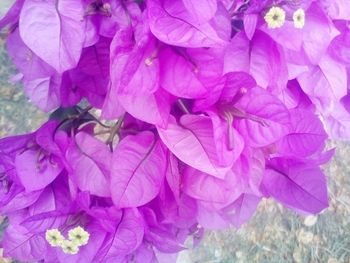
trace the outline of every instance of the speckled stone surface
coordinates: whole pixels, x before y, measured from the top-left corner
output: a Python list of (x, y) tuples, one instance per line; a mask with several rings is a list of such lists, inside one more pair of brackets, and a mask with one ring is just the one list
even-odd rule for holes
[[(350, 143), (329, 143), (330, 147), (337, 147), (336, 155), (332, 162), (324, 168), (328, 177), (330, 203), (330, 207), (319, 216), (311, 217), (300, 216), (282, 207), (272, 200), (264, 200), (260, 205), (257, 212), (251, 221), (238, 230), (231, 230), (211, 232), (207, 233), (201, 246), (195, 249), (184, 251), (180, 256), (178, 263), (222, 263), (241, 262), (274, 263), (303, 262), (350, 263)], [(26, 132), (36, 129), (46, 119), (46, 115), (38, 110), (29, 103), (19, 84), (15, 85), (10, 83), (9, 79), (16, 73), (4, 51), (4, 41), (0, 38), (0, 137)], [(10, 0), (0, 0), (0, 18), (1, 16), (1, 7)], [(0, 263), (5, 261), (0, 258)]]

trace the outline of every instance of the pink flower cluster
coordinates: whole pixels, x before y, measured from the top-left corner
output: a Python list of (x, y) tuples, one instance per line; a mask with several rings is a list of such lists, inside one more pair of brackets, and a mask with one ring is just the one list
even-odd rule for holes
[[(318, 213), (328, 206), (326, 179), (320, 167), (332, 157), (334, 151), (324, 151), (327, 138), (350, 139), (350, 98), (348, 94), (350, 70), (350, 9), (348, 0), (307, 0), (301, 1), (243, 0), (17, 0), (0, 21), (0, 27), (7, 35), (7, 47), (9, 55), (19, 72), (16, 79), (22, 82), (27, 95), (36, 106), (45, 111), (54, 111), (47, 122), (34, 133), (0, 139), (0, 214), (7, 217), (8, 224), (1, 245), (6, 256), (22, 261), (96, 263), (134, 262), (138, 263), (175, 262), (177, 254), (189, 244), (197, 245), (205, 229), (220, 229), (232, 226), (239, 227), (251, 217), (262, 198), (273, 198), (287, 207), (304, 214)], [(95, 116), (96, 109), (102, 114)]]

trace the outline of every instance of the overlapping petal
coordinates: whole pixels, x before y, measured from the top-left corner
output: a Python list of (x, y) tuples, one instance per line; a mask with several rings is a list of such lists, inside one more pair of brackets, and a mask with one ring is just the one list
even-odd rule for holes
[[(0, 213), (8, 218), (8, 226), (1, 244), (5, 255), (21, 261), (108, 263), (147, 263), (176, 262), (177, 253), (185, 248), (186, 239), (192, 238), (194, 246), (199, 243), (206, 229), (224, 229), (232, 226), (239, 227), (250, 219), (262, 198), (270, 197), (301, 214), (319, 213), (328, 206), (326, 178), (319, 166), (331, 160), (334, 150), (327, 150), (327, 138), (350, 139), (350, 103), (349, 99), (350, 55), (349, 13), (346, 1), (310, 0), (303, 1), (153, 0), (125, 1), (117, 0), (16, 0), (0, 17), (1, 34), (5, 36), (9, 56), (19, 71), (12, 79), (23, 82), (26, 94), (36, 106), (45, 111), (55, 110), (45, 124), (33, 133), (0, 139)], [(83, 233), (84, 241), (80, 243), (71, 233)]]

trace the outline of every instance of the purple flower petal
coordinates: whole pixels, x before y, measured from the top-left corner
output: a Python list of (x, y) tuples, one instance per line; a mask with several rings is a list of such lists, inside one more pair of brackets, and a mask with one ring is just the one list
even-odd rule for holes
[[(263, 187), (267, 193), (280, 202), (287, 206), (303, 213), (310, 213), (314, 214), (319, 212), (328, 207), (328, 198), (325, 177), (320, 168), (301, 164), (297, 165), (289, 165), (285, 168), (280, 166), (276, 169), (266, 169), (263, 181)], [(286, 164), (282, 161), (275, 160), (281, 164)]]
[(124, 255), (128, 255), (137, 249), (141, 244), (143, 239), (144, 231), (144, 227), (142, 218), (139, 212), (135, 209), (124, 209), (121, 221), (117, 224), (114, 232), (107, 235), (102, 245), (95, 258), (97, 260), (112, 260), (111, 263), (116, 258), (120, 258)]
[[(162, 140), (165, 144), (173, 153), (176, 156), (182, 161), (191, 166), (201, 171), (223, 179), (227, 171), (231, 168), (232, 164), (231, 162), (220, 166), (220, 161), (213, 136), (213, 127), (210, 118), (204, 116), (188, 115), (184, 115), (181, 119), (178, 125), (173, 117), (172, 117), (166, 130), (158, 127), (158, 132)], [(234, 162), (234, 157), (231, 155), (231, 161)]]
[(107, 146), (97, 139), (86, 133), (82, 132), (76, 135), (76, 144), (72, 143), (69, 147), (66, 153), (66, 158), (71, 169), (70, 174), (73, 180), (82, 191), (88, 191), (92, 194), (99, 196), (106, 197), (110, 197), (109, 182), (109, 171), (105, 162), (110, 163), (111, 158), (111, 154), (109, 151)]
[(61, 73), (76, 66), (80, 57), (84, 39), (83, 7), (80, 1), (70, 0), (59, 0), (58, 2), (50, 0), (45, 2), (38, 0), (29, 0), (24, 3), (21, 13), (19, 24), (20, 34), (25, 44), (36, 54), (60, 73)]
[(165, 152), (159, 140), (155, 139), (153, 134), (149, 132), (144, 132), (134, 136), (128, 136), (121, 141), (116, 148), (113, 154), (111, 173), (111, 190), (113, 202), (118, 208), (131, 207), (135, 207), (143, 205), (153, 199), (159, 192), (161, 186), (164, 179), (167, 165)]
[(213, 18), (208, 22), (199, 24), (186, 9), (182, 1), (158, 0), (152, 0), (148, 2), (148, 16), (152, 33), (160, 40), (168, 44), (186, 47), (196, 48), (197, 47), (207, 47), (224, 44), (228, 41), (230, 32), (227, 31), (230, 21), (227, 11), (220, 5), (218, 7), (217, 12)]
[(16, 168), (17, 174), (24, 188), (28, 191), (34, 191), (39, 190), (44, 188), (54, 180), (61, 172), (63, 168), (61, 164), (56, 161), (53, 157), (44, 155), (46, 154), (39, 151), (29, 150), (24, 152), (17, 155), (15, 161)]

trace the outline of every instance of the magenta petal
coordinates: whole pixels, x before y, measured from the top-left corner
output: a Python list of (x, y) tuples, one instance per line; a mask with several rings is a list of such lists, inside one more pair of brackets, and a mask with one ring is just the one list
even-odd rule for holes
[(176, 96), (184, 98), (200, 98), (208, 96), (214, 86), (221, 81), (223, 73), (223, 62), (219, 58), (223, 53), (223, 49), (193, 49), (185, 51), (178, 51), (178, 50), (170, 48), (163, 49), (160, 53), (159, 58), (161, 62), (160, 81), (161, 86), (170, 93)]
[(252, 217), (261, 199), (261, 198), (251, 194), (248, 194), (244, 193), (229, 207), (234, 211), (232, 216), (231, 221), (234, 226), (238, 228)]
[(0, 204), (1, 205), (0, 212), (3, 214), (7, 214), (28, 207), (37, 201), (42, 192), (41, 190), (27, 193), (22, 190), (19, 189), (13, 185), (9, 190), (7, 194), (3, 199), (2, 197)]
[(60, 73), (61, 73), (76, 66), (80, 56), (84, 40), (84, 33), (85, 25), (83, 19), (84, 12), (82, 2), (73, 0), (60, 0), (59, 2), (53, 1), (27, 0), (24, 4), (21, 12), (19, 24), (20, 34), (25, 44), (36, 54), (46, 62), (56, 69)]
[(218, 210), (225, 207), (235, 200), (241, 195), (243, 188), (240, 177), (235, 174), (231, 171), (227, 173), (225, 179), (219, 179), (207, 174), (201, 172), (192, 168), (187, 168), (184, 173), (183, 180), (183, 190), (185, 193), (201, 202), (202, 205), (209, 209), (214, 210)]
[(243, 21), (244, 25), (244, 29), (245, 33), (249, 40), (250, 40), (253, 38), (256, 28), (258, 19), (258, 15), (254, 14), (246, 14), (244, 17)]
[[(102, 262), (107, 262), (106, 260), (124, 256), (129, 254), (136, 250), (141, 244), (143, 239), (144, 233), (144, 223), (142, 218), (140, 214), (137, 209), (124, 209), (121, 221), (117, 224), (115, 229), (113, 233), (109, 234), (105, 239), (96, 257), (96, 259), (102, 260)], [(117, 262), (113, 260), (109, 262)]]
[(152, 263), (157, 262), (154, 253), (153, 248), (151, 248), (147, 246), (144, 244), (142, 244), (135, 253), (133, 257), (134, 262), (137, 263)]
[(179, 244), (181, 243), (177, 240), (176, 233), (175, 234), (171, 232), (171, 229), (165, 230), (164, 230), (159, 227), (160, 228), (155, 228), (151, 227), (145, 234), (145, 237), (147, 241), (151, 242), (160, 252), (167, 253), (176, 253), (181, 251), (185, 248)]
[(224, 73), (237, 72), (242, 71), (240, 72), (245, 72), (250, 73), (250, 50), (246, 46), (250, 46), (250, 42), (246, 35), (242, 32), (235, 35), (230, 43), (226, 48), (224, 58)]
[(243, 192), (253, 194), (257, 196), (261, 196), (260, 187), (265, 169), (265, 158), (264, 153), (260, 150), (252, 148), (247, 147), (240, 157), (240, 159), (236, 161), (232, 169), (234, 173), (242, 179), (245, 183), (245, 188)]
[(322, 0), (321, 3), (321, 4), (328, 14), (332, 19), (346, 20), (350, 20), (350, 9), (348, 8), (348, 4), (347, 0)]
[(56, 130), (58, 126), (58, 122), (49, 120), (49, 121), (43, 124), (36, 132), (35, 140), (38, 145), (47, 151), (58, 156), (60, 156), (62, 152), (61, 151), (58, 144), (56, 144), (55, 140)]
[(220, 118), (217, 114), (213, 113), (214, 112), (207, 111), (207, 113), (211, 119), (213, 127), (213, 131), (214, 143), (216, 148), (218, 164), (221, 166), (232, 166), (234, 161), (236, 161), (242, 152), (244, 148), (245, 141), (235, 128), (232, 127), (232, 123), (228, 120), (224, 120)]
[(291, 123), (292, 127), (291, 133), (282, 138), (277, 144), (278, 152), (285, 156), (289, 156), (289, 155), (301, 158), (306, 157), (314, 153), (318, 150), (322, 150), (324, 146), (327, 135), (320, 120), (313, 114), (306, 111), (298, 110), (292, 110), (291, 113)]
[(66, 153), (66, 157), (71, 170), (70, 175), (79, 188), (83, 191), (88, 191), (92, 194), (99, 196), (106, 197), (110, 197), (108, 170), (103, 160), (109, 164), (111, 157), (108, 151), (107, 145), (97, 139), (86, 133), (82, 132), (76, 135), (76, 145), (74, 144), (70, 145)]
[(248, 144), (253, 147), (258, 147), (265, 146), (279, 140), (289, 132), (290, 114), (284, 104), (275, 97), (266, 91), (260, 88), (251, 89), (238, 103), (237, 107), (247, 113), (248, 113), (247, 117), (237, 121), (237, 128)]
[(303, 90), (311, 99), (318, 109), (322, 109), (326, 111), (330, 110), (335, 100), (339, 100), (340, 99), (347, 94), (347, 75), (346, 68), (340, 63), (336, 61), (329, 56), (324, 56), (321, 60), (318, 66), (312, 67), (309, 71), (302, 74), (298, 77), (298, 81), (300, 85)]
[(114, 1), (109, 0), (105, 2), (109, 5), (108, 11), (109, 13), (108, 15), (104, 14), (92, 17), (92, 21), (94, 25), (98, 27), (98, 31), (99, 35), (110, 38), (114, 37), (118, 29), (123, 28), (129, 26), (131, 13), (127, 7), (130, 5), (135, 5), (137, 4), (132, 2), (124, 3), (121, 1)]
[(230, 227), (232, 224), (238, 228), (252, 217), (261, 199), (261, 198), (254, 195), (250, 194), (243, 193), (238, 199), (231, 204), (225, 208), (219, 211), (215, 212), (206, 209), (202, 206), (199, 206), (198, 215), (198, 220), (201, 225), (206, 228), (211, 229), (221, 229)]
[(277, 44), (269, 36), (259, 30), (255, 35), (252, 42), (250, 58), (250, 73), (255, 79), (258, 85), (261, 87), (279, 91), (283, 89), (287, 83), (288, 79), (288, 72), (284, 56), (281, 50)]
[(4, 257), (10, 257), (15, 258), (22, 261), (39, 261), (43, 259), (46, 253), (47, 247), (47, 243), (43, 235), (34, 235), (26, 230), (25, 228), (19, 225), (14, 224), (10, 224), (7, 228), (4, 235), (2, 245), (4, 249)]
[(343, 105), (339, 104), (335, 104), (332, 112), (327, 116), (326, 117), (325, 121), (326, 129), (332, 139), (340, 139), (342, 140), (347, 139), (345, 140), (350, 139), (350, 116), (349, 112), (345, 109)]
[(101, 170), (103, 170), (107, 172), (109, 170), (109, 166), (112, 158), (112, 154), (107, 145), (103, 142), (85, 132), (79, 132), (75, 137), (76, 143), (79, 148), (87, 155), (91, 157), (101, 168)]
[(294, 25), (292, 21), (286, 21), (282, 28), (277, 28), (273, 30), (269, 29), (265, 24), (261, 29), (263, 31), (270, 36), (270, 37), (284, 48), (289, 49), (296, 51), (300, 51), (302, 47), (303, 43), (303, 34), (301, 30), (294, 27)]
[(170, 93), (176, 96), (186, 98), (199, 98), (204, 96), (208, 91), (204, 83), (201, 82), (197, 77), (196, 69), (194, 65), (187, 59), (182, 55), (178, 54), (169, 47), (161, 51), (160, 55), (161, 65), (161, 79), (160, 79), (162, 87)]
[(200, 24), (191, 16), (184, 6), (182, 1), (158, 0), (152, 0), (148, 2), (148, 15), (150, 22), (150, 28), (153, 34), (160, 40), (168, 44), (186, 47), (196, 48), (197, 47), (208, 47), (227, 43), (231, 34), (225, 29), (230, 28), (230, 22), (228, 13), (223, 7), (219, 8), (215, 16), (208, 22)]
[(328, 207), (328, 198), (325, 177), (319, 167), (310, 167), (306, 165), (298, 165), (290, 168), (286, 171), (281, 170), (267, 169), (263, 181), (263, 186), (267, 193), (280, 202), (289, 207), (305, 213), (310, 213), (314, 214), (319, 212)]
[(108, 85), (107, 93), (102, 107), (102, 115), (101, 113), (102, 118), (107, 119), (113, 119), (118, 118), (124, 114), (125, 110), (117, 98), (116, 100), (117, 92), (112, 86), (110, 81)]
[(191, 166), (201, 171), (223, 179), (227, 171), (231, 168), (231, 164), (224, 166), (220, 166), (219, 159), (213, 136), (213, 127), (210, 118), (205, 116), (185, 115), (181, 118), (180, 124), (177, 124), (175, 118), (171, 118), (167, 129), (158, 128), (158, 132), (162, 140), (172, 152), (175, 155), (182, 161)]
[(166, 179), (170, 188), (172, 191), (176, 200), (178, 201), (180, 197), (181, 189), (180, 190), (181, 184), (181, 176), (179, 170), (179, 166), (177, 158), (172, 154), (173, 153), (168, 152), (167, 159), (167, 163), (168, 165), (166, 173)]
[(66, 212), (52, 211), (53, 212), (48, 212), (42, 213), (32, 216), (29, 217), (22, 222), (21, 225), (25, 227), (29, 232), (34, 233), (42, 233), (46, 231), (47, 229), (58, 228), (62, 227), (64, 224), (68, 219), (71, 214)]
[(24, 152), (17, 155), (15, 161), (16, 168), (17, 174), (22, 184), (27, 191), (33, 191), (42, 189), (52, 182), (55, 178), (59, 175), (63, 168), (61, 164), (57, 163), (53, 157), (49, 156), (40, 156), (40, 154), (44, 155), (46, 153), (41, 153), (37, 151), (32, 150), (28, 150)]
[(154, 252), (156, 256), (157, 263), (177, 263), (178, 253), (168, 254), (170, 253), (163, 253), (155, 249), (154, 248)]
[(80, 60), (77, 66), (74, 70), (71, 70), (69, 75), (73, 83), (71, 85), (77, 86), (79, 90), (89, 101), (92, 105), (96, 107), (101, 108), (104, 100), (107, 93), (110, 81), (109, 74), (110, 55), (109, 52), (110, 44), (110, 40), (105, 38), (101, 38), (96, 44), (83, 50)]
[(42, 110), (47, 112), (56, 108), (61, 104), (60, 96), (61, 76), (55, 75), (51, 77), (45, 77), (39, 78), (32, 80), (28, 80), (24, 79), (24, 87), (26, 95), (32, 100), (32, 102)]
[(2, 138), (0, 139), (0, 143), (1, 153), (14, 157), (17, 153), (17, 151), (20, 151), (27, 146), (28, 143), (34, 139), (35, 135), (35, 133), (28, 133), (30, 134), (19, 135)]
[(111, 171), (111, 187), (110, 187), (114, 204), (119, 208), (140, 206), (150, 201), (158, 194), (164, 178), (167, 166), (165, 153), (160, 141), (155, 139), (153, 134), (149, 132), (144, 132), (134, 136), (127, 136), (117, 146), (113, 155)]
[(221, 213), (206, 209), (204, 206), (198, 205), (198, 210), (197, 219), (199, 224), (206, 229), (210, 229), (214, 230), (219, 229), (224, 229), (229, 227), (230, 223), (227, 217)]
[(18, 28), (12, 33), (8, 36), (6, 44), (9, 55), (13, 62), (24, 76), (24, 79), (28, 80), (34, 80), (38, 78), (45, 78), (51, 76), (55, 73), (54, 69), (45, 62), (40, 58), (31, 50), (25, 45), (20, 36)]
[(217, 0), (182, 0), (185, 7), (192, 17), (196, 19), (199, 24), (203, 23), (211, 19), (215, 14), (217, 10)]
[[(68, 187), (68, 183), (61, 177), (53, 182), (50, 186), (45, 188), (38, 199), (34, 204), (29, 207), (29, 215), (36, 215), (48, 212), (51, 212), (55, 210), (59, 211), (64, 210), (64, 211), (69, 210), (69, 206), (70, 202), (72, 202)], [(66, 172), (61, 175), (66, 175)]]
[[(307, 21), (303, 30), (303, 48), (311, 63), (317, 64), (326, 52), (328, 47), (332, 40), (338, 33), (333, 24), (325, 14), (323, 10), (319, 7), (318, 3), (314, 2), (310, 7), (306, 13)], [(314, 33), (317, 32), (317, 34)]]
[(116, 89), (118, 94), (131, 94), (133, 95), (145, 93), (149, 94), (155, 92), (159, 86), (159, 60), (157, 59), (158, 47), (157, 48), (158, 42), (150, 33), (146, 23), (140, 25), (137, 30), (141, 31), (140, 40), (136, 43), (135, 36), (131, 27), (117, 32), (111, 44), (111, 72), (112, 70), (111, 79), (113, 88)]
[(227, 102), (229, 102), (233, 100), (237, 94), (237, 93), (241, 92), (242, 89), (247, 90), (251, 89), (257, 86), (257, 84), (254, 78), (250, 75), (244, 72), (231, 72), (233, 73), (228, 73), (224, 76), (226, 76), (226, 80), (224, 88), (223, 88), (221, 93), (220, 100)]
[(160, 89), (153, 93), (149, 94), (125, 95), (118, 95), (118, 102), (116, 102), (116, 98), (113, 98), (116, 107), (121, 107), (117, 105), (120, 103), (125, 110), (134, 117), (146, 122), (164, 127), (166, 127), (168, 120), (170, 112), (171, 106), (171, 100), (170, 96), (165, 90)]

